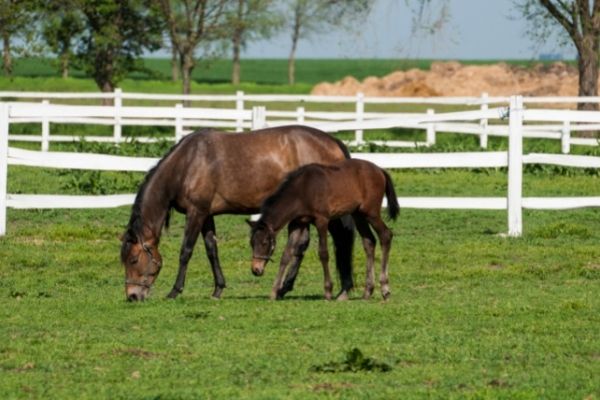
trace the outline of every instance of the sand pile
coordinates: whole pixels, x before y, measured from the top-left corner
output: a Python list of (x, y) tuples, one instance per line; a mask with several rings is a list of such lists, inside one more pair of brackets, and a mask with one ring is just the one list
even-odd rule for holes
[(518, 94), (529, 96), (576, 96), (578, 92), (578, 74), (576, 68), (561, 62), (546, 65), (538, 64), (530, 68), (509, 65), (505, 63), (490, 65), (464, 65), (458, 62), (433, 62), (429, 71), (414, 69), (394, 72), (384, 77), (367, 77), (361, 82), (350, 76), (334, 83), (324, 82), (316, 85), (310, 93), (316, 95), (355, 95), (358, 91), (368, 96), (389, 96), (412, 97), (445, 96), (480, 96), (482, 92), (486, 92), (491, 96), (508, 96)]

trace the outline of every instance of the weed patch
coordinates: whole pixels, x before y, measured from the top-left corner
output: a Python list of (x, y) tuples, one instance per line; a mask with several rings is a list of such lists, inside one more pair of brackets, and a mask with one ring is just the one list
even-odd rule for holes
[(377, 361), (364, 355), (361, 350), (357, 348), (354, 348), (345, 354), (345, 360), (341, 362), (334, 361), (319, 365), (312, 366), (309, 371), (316, 372), (334, 373), (345, 372), (359, 372), (363, 371), (372, 372), (387, 372), (392, 370), (392, 367), (386, 363)]

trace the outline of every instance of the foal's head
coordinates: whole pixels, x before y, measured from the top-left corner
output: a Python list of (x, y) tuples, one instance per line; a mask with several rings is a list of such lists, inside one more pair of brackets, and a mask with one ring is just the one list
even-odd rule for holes
[(148, 295), (151, 287), (159, 274), (162, 264), (162, 258), (156, 247), (152, 244), (143, 242), (133, 231), (129, 230), (122, 236), (121, 261), (125, 268), (125, 288), (126, 296), (129, 301), (143, 301)]
[(262, 221), (254, 222), (247, 219), (247, 223), (251, 226), (251, 235), (250, 244), (253, 250), (252, 259), (252, 264), (251, 268), (252, 272), (255, 276), (261, 276), (264, 272), (267, 261), (271, 260), (271, 257), (275, 249), (276, 243), (276, 234), (271, 227), (261, 222)]

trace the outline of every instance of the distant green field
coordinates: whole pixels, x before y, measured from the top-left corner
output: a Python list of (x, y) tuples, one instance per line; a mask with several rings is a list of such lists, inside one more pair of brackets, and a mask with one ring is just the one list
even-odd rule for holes
[[(349, 75), (361, 80), (369, 76), (383, 76), (397, 70), (407, 70), (412, 68), (429, 69), (433, 60), (379, 59), (297, 59), (296, 70), (296, 85), (292, 86), (287, 85), (287, 60), (279, 59), (249, 59), (241, 61), (242, 75), (242, 84), (236, 87), (230, 84), (231, 74), (231, 60), (214, 60), (208, 63), (200, 63), (193, 73), (193, 92), (230, 93), (238, 89), (251, 93), (308, 93), (314, 84), (325, 81), (337, 81)], [(0, 90), (72, 91), (97, 91), (96, 84), (79, 70), (72, 71), (72, 79), (62, 80), (52, 59), (29, 58), (16, 60), (14, 78), (0, 77)], [(170, 81), (170, 61), (166, 59), (149, 58), (144, 60), (144, 71), (134, 72), (119, 85), (129, 91), (139, 91), (163, 93), (176, 93), (181, 91), (181, 83)], [(495, 60), (468, 60), (462, 62), (470, 64), (487, 64), (499, 62)], [(530, 66), (538, 61), (513, 60), (508, 62), (515, 65)]]

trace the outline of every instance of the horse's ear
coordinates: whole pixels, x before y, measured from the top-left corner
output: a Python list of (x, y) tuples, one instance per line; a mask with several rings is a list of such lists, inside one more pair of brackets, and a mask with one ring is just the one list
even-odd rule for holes
[(245, 220), (248, 225), (253, 229), (256, 227), (257, 223), (256, 221), (252, 221), (251, 219), (247, 219)]

